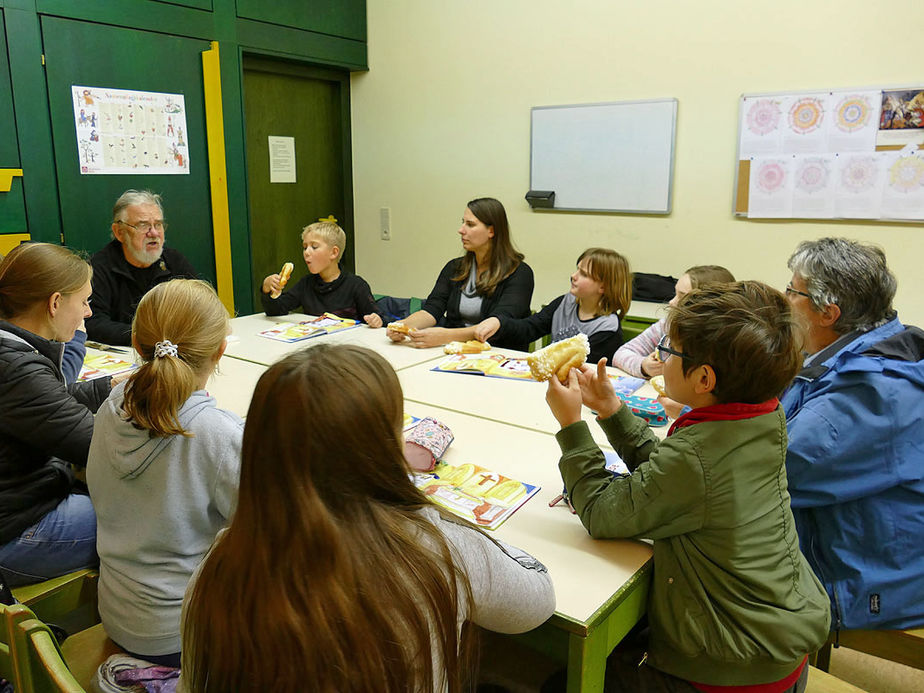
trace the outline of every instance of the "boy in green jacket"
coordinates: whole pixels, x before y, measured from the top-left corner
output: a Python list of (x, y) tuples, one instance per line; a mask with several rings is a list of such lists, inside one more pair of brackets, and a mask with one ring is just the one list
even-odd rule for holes
[[(642, 420), (623, 407), (606, 376), (605, 361), (571, 371), (566, 385), (551, 378), (546, 401), (562, 427), (557, 436), (562, 452), (559, 467), (572, 504), (594, 538), (653, 538), (653, 575), (648, 604), (649, 633), (647, 665), (625, 667), (626, 672), (612, 672), (629, 690), (743, 691), (760, 684), (763, 691), (802, 691), (807, 677), (806, 655), (818, 649), (828, 636), (830, 612), (827, 596), (799, 549), (786, 480), (786, 422), (777, 397), (800, 368), (799, 333), (784, 295), (761, 283), (752, 281), (708, 286), (691, 292), (669, 311), (667, 334), (657, 347), (663, 361), (667, 396), (693, 408), (673, 424), (666, 439), (659, 442)], [(598, 413), (598, 422), (632, 474), (615, 478), (604, 467), (604, 457), (581, 418), (581, 402)]]

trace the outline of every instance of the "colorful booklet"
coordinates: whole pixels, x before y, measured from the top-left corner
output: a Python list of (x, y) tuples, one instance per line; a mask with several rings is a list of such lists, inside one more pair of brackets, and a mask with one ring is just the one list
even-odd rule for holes
[(494, 353), (489, 355), (479, 354), (459, 354), (451, 355), (431, 370), (435, 371), (461, 373), (522, 380), (533, 380), (526, 360), (522, 358), (511, 358), (500, 354)]
[(646, 379), (630, 376), (609, 375), (610, 378), (617, 393), (627, 397), (631, 395), (643, 385), (646, 383)]
[(342, 330), (357, 327), (360, 323), (355, 320), (340, 317), (329, 313), (325, 314), (316, 318), (296, 323), (280, 323), (276, 327), (259, 332), (259, 335), (273, 340), (291, 343), (300, 341)]
[(465, 464), (456, 466), (440, 463), (430, 473), (414, 474), (414, 482), (432, 501), (460, 517), (486, 529), (495, 530), (529, 499), (539, 491), (540, 487), (509, 478), (472, 464)]
[(107, 353), (88, 353), (85, 357), (84, 362), (78, 377), (78, 381), (87, 381), (106, 376), (110, 376), (132, 370), (136, 367), (134, 363), (125, 360), (115, 355)]

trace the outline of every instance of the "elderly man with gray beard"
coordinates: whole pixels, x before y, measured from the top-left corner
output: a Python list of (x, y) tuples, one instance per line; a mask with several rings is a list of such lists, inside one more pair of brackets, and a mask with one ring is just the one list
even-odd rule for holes
[(131, 342), (131, 324), (137, 304), (143, 295), (155, 285), (177, 278), (197, 278), (198, 274), (189, 262), (179, 251), (165, 247), (166, 222), (164, 216), (161, 196), (147, 190), (141, 191), (131, 189), (124, 192), (114, 204), (111, 229), (113, 240), (90, 258), (93, 270), (91, 307), (94, 315), (86, 321), (88, 338), (107, 344), (129, 346)]

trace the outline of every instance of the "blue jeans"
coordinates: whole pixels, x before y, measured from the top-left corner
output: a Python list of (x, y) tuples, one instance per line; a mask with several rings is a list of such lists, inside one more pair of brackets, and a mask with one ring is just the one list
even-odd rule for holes
[(78, 570), (98, 566), (99, 560), (96, 551), (96, 518), (89, 495), (70, 494), (54, 509), (45, 515), (39, 522), (25, 530), (20, 537), (0, 547), (0, 568), (3, 572), (9, 585), (13, 587), (37, 582)]

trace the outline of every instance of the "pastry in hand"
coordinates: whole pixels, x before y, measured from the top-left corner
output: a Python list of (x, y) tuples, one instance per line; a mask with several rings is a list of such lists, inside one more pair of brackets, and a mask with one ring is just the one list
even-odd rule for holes
[(448, 354), (475, 354), (490, 350), (492, 348), (489, 343), (476, 340), (469, 340), (465, 342), (454, 341), (447, 343), (444, 347), (444, 352)]
[(580, 333), (573, 337), (556, 342), (532, 353), (526, 359), (532, 375), (536, 380), (545, 381), (555, 375), (562, 383), (566, 382), (571, 368), (577, 368), (584, 364), (590, 352), (589, 342), (586, 334)]
[(277, 299), (286, 285), (294, 269), (294, 264), (290, 262), (285, 262), (279, 273), (279, 289), (270, 291), (270, 297), (273, 299)]
[(658, 375), (651, 378), (650, 383), (654, 389), (655, 389), (659, 396), (666, 396), (665, 384), (663, 375)]
[(409, 327), (400, 321), (396, 321), (387, 324), (386, 328), (395, 332), (403, 334), (408, 335), (415, 331), (415, 328)]

